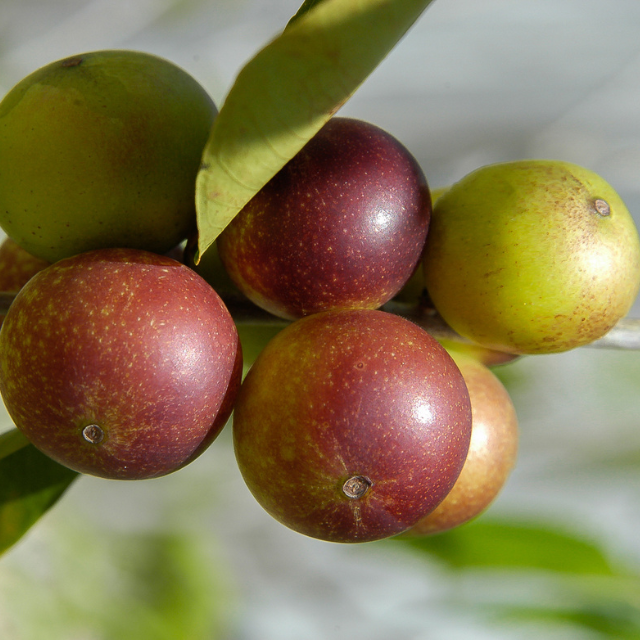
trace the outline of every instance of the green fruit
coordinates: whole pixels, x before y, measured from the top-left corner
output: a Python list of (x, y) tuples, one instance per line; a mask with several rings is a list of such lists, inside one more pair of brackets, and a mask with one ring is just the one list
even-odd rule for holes
[(431, 190), (431, 196), (432, 202), (435, 206), (436, 201), (450, 188), (447, 186), (443, 187), (433, 188)]
[(561, 161), (526, 160), (487, 166), (476, 170), (448, 189), (436, 202), (424, 254), (425, 281), (433, 304), (447, 323), (460, 334), (490, 348), (517, 353), (545, 353), (560, 352), (592, 342), (608, 332), (631, 308), (640, 286), (640, 244), (634, 223), (624, 203), (611, 186), (590, 170)]
[(245, 379), (235, 405), (233, 428), (236, 457), (247, 486), (263, 508), (281, 523), (308, 536), (335, 542), (365, 542), (395, 535), (409, 528), (440, 502), (454, 485), (467, 455), (471, 425), (469, 398), (462, 376), (448, 353), (426, 332), (402, 317), (375, 310), (320, 312), (295, 322), (278, 333), (261, 352)]
[(492, 367), (507, 364), (521, 358), (521, 355), (492, 349), (473, 343), (460, 342), (448, 339), (438, 338), (439, 343), (449, 352), (455, 352), (456, 354), (465, 355), (481, 363), (487, 367)]
[(448, 350), (463, 375), (470, 397), (472, 416), (472, 430), (468, 454), (462, 470), (453, 488), (436, 509), (422, 519), (408, 531), (407, 535), (429, 535), (442, 532), (461, 525), (481, 514), (495, 499), (505, 484), (516, 462), (519, 435), (517, 415), (509, 394), (497, 377), (483, 364), (466, 353), (452, 348)]
[(131, 51), (97, 51), (54, 62), (38, 70), (19, 82), (0, 102), (0, 227), (27, 252), (50, 262), (93, 249), (108, 247), (134, 247), (164, 254), (195, 230), (195, 179), (216, 110), (208, 94), (190, 75), (170, 62), (148, 54)]

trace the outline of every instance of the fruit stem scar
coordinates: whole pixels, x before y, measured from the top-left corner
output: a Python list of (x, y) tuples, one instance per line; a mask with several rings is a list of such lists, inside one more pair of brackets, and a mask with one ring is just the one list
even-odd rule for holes
[(61, 64), (62, 67), (73, 67), (78, 66), (83, 62), (83, 58), (79, 56), (69, 58), (63, 61)]
[(609, 216), (611, 212), (610, 211), (610, 206), (605, 200), (601, 199), (596, 199), (594, 203), (595, 208), (598, 214), (602, 216)]
[(365, 476), (357, 475), (359, 476), (353, 476), (344, 482), (342, 489), (343, 493), (350, 499), (358, 499), (362, 498), (373, 484), (369, 478)]
[(85, 427), (82, 432), (84, 439), (88, 442), (92, 444), (99, 444), (103, 440), (104, 436), (104, 432), (99, 426), (94, 424), (90, 424)]

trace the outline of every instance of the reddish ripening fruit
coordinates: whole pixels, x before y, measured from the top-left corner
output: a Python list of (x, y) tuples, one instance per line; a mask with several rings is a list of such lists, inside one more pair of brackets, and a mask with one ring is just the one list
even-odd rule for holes
[(392, 536), (412, 526), (446, 496), (460, 473), (467, 454), (471, 427), (469, 396), (462, 376), (448, 353), (426, 332), (404, 318), (375, 309), (317, 313), (292, 323), (273, 338), (258, 357), (244, 381), (236, 403), (233, 428), (236, 457), (247, 486), (264, 509), (283, 524), (305, 535), (333, 542), (365, 542)]
[(449, 349), (464, 378), (470, 395), (472, 414), (472, 431), (468, 455), (463, 468), (452, 490), (435, 510), (421, 520), (408, 531), (406, 535), (428, 535), (443, 532), (465, 523), (483, 512), (494, 500), (506, 482), (516, 461), (518, 445), (518, 424), (516, 412), (508, 392), (494, 374), (483, 364), (466, 353)]
[(0, 245), (0, 291), (9, 292), (18, 292), (32, 276), (47, 267), (50, 263), (35, 257), (17, 245), (14, 241), (9, 238), (5, 238)]
[(164, 475), (189, 463), (209, 445), (228, 420), (240, 382), (242, 359), (238, 336), (232, 318), (214, 290), (189, 268), (167, 257), (132, 249), (105, 249), (81, 254), (58, 262), (35, 275), (16, 296), (0, 333), (0, 391), (11, 418), (37, 448), (60, 463), (82, 473), (118, 479), (140, 479)]
[(240, 212), (218, 238), (218, 249), (227, 271), (240, 290), (256, 304), (278, 316), (293, 319), (321, 311), (379, 307), (395, 295), (410, 277), (419, 261), (427, 234), (431, 205), (427, 183), (417, 161), (399, 141), (374, 125), (350, 118), (332, 118), (303, 148)]
[[(18, 246), (11, 238), (6, 238), (0, 245), (0, 292), (17, 293), (28, 281), (32, 277), (37, 273), (51, 264), (33, 256), (19, 246)], [(4, 319), (4, 315), (0, 314), (0, 326)]]

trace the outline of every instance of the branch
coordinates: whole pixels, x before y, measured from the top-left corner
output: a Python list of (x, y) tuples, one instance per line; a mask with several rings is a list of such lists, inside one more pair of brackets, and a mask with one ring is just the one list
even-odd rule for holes
[[(422, 299), (416, 304), (398, 302), (393, 300), (380, 307), (384, 311), (401, 316), (413, 322), (427, 331), (435, 337), (473, 345), (472, 341), (461, 336), (448, 326), (437, 312)], [(263, 326), (286, 326), (291, 322), (275, 316), (257, 306), (241, 295), (226, 294), (222, 297), (236, 324)], [(623, 318), (603, 337), (582, 348), (591, 348), (625, 350), (640, 350), (640, 318)], [(16, 294), (11, 292), (0, 292), (0, 316), (6, 314)]]
[(587, 346), (594, 348), (616, 349), (629, 350), (640, 350), (640, 318), (623, 318), (603, 337)]

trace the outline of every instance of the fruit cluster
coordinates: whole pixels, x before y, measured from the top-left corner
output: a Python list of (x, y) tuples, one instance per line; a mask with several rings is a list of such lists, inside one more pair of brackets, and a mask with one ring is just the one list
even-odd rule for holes
[[(334, 542), (363, 542), (399, 535), (426, 535), (458, 526), (482, 512), (497, 495), (514, 465), (517, 449), (517, 417), (508, 393), (488, 366), (524, 355), (564, 351), (597, 340), (628, 312), (640, 287), (640, 244), (632, 218), (613, 189), (593, 172), (564, 162), (532, 160), (482, 167), (446, 190), (431, 193), (419, 163), (398, 140), (375, 126), (355, 119), (335, 117), (243, 208), (197, 265), (193, 259), (197, 234), (194, 201), (194, 182), (216, 109), (203, 88), (175, 65), (144, 53), (107, 51), (80, 55), (50, 64), (24, 79), (0, 102), (0, 224), (9, 238), (0, 250), (0, 289), (17, 292), (0, 330), (0, 392), (14, 422), (36, 447), (58, 462), (82, 473), (121, 479), (155, 478), (185, 466), (206, 449), (233, 413), (234, 449), (245, 482), (260, 504), (280, 522), (306, 535)], [(268, 339), (244, 376), (239, 329), (223, 300), (241, 298), (287, 325)], [(437, 339), (419, 325), (383, 307), (390, 302), (434, 309), (459, 336), (456, 341)]]

